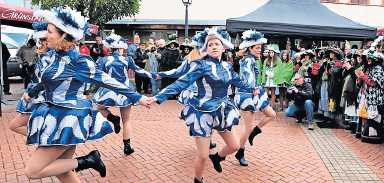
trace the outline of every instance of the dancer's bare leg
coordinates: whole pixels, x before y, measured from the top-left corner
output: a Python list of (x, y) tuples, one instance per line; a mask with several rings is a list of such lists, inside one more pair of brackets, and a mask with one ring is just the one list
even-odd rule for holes
[[(47, 147), (39, 147), (33, 152), (31, 157), (28, 161), (26, 165), (25, 171), (27, 176), (32, 179), (37, 179), (52, 176), (58, 176), (71, 171), (77, 167), (78, 163), (76, 159), (59, 159), (64, 153), (72, 147), (70, 146), (51, 146)], [(74, 174), (69, 174), (69, 176), (77, 176)], [(75, 180), (75, 178), (72, 179)]]
[(218, 152), (218, 154), (220, 157), (224, 157), (235, 152), (239, 149), (239, 144), (238, 140), (232, 132), (228, 131), (229, 132), (219, 132), (219, 134), (222, 138), (224, 141), (226, 145)]
[(129, 139), (131, 138), (132, 130), (132, 125), (130, 121), (129, 122), (130, 116), (131, 106), (127, 106), (129, 107), (120, 108), (120, 113), (122, 118), (123, 128), (123, 139)]
[(133, 122), (129, 121), (130, 117), (131, 106), (126, 107), (120, 108), (120, 113), (122, 118), (123, 126), (123, 135), (124, 153), (125, 155), (129, 155), (133, 153), (134, 151), (133, 147), (131, 145), (132, 128), (132, 123)]
[(208, 137), (195, 137), (195, 141), (197, 150), (197, 155), (195, 161), (195, 168), (194, 166), (195, 172), (195, 178), (199, 180), (202, 180), (204, 173), (205, 168), (207, 160), (208, 160), (209, 150), (210, 138)]
[[(78, 177), (74, 171), (69, 171), (69, 172), (56, 176), (61, 182), (72, 182), (76, 183), (76, 182), (80, 183), (81, 181), (79, 177)], [(72, 159), (74, 154), (76, 150), (76, 146), (72, 146), (71, 148), (64, 152), (64, 154), (58, 159)]]
[(248, 139), (248, 138), (254, 127), (253, 123), (254, 113), (249, 111), (242, 111), (241, 114), (241, 119), (243, 119), (243, 125), (240, 125), (241, 130), (240, 130), (241, 132), (239, 136), (240, 138), (240, 148), (245, 148), (245, 145)]
[(28, 135), (27, 134), (27, 124), (30, 117), (30, 114), (26, 114), (18, 113), (15, 118), (13, 118), (9, 125), (9, 129), (15, 132), (24, 136)]
[(275, 91), (276, 88), (270, 88), (271, 92), (271, 106), (274, 110), (275, 106), (275, 102), (276, 98)]
[(261, 128), (267, 124), (271, 121), (276, 119), (276, 113), (272, 108), (271, 106), (268, 106), (262, 111), (265, 116), (256, 126), (259, 126), (257, 127)]

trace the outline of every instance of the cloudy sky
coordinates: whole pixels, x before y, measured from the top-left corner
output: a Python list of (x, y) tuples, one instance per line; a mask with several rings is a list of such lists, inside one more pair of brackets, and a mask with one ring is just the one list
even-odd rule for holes
[[(237, 1), (229, 0), (192, 0), (192, 4), (189, 8), (189, 19), (205, 19), (220, 20), (242, 16), (251, 12), (269, 0), (235, 0)], [(184, 19), (185, 13), (185, 7), (182, 2), (182, 0), (142, 0), (140, 13), (135, 17), (138, 18), (165, 19)], [(234, 5), (233, 2), (241, 2)]]
[[(189, 8), (189, 19), (200, 20), (202, 19), (207, 20), (223, 20), (243, 16), (251, 12), (269, 1), (267, 0), (192, 0), (192, 4)], [(349, 5), (325, 3), (326, 6), (338, 14), (365, 25), (376, 27), (384, 27), (384, 7), (380, 6), (353, 6)], [(138, 19), (184, 19), (185, 13), (185, 8), (181, 0), (141, 0), (141, 6), (140, 13), (134, 17)]]

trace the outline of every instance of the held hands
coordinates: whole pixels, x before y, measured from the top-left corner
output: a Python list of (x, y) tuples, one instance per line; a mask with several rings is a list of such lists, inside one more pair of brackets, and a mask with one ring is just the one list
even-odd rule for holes
[(144, 106), (149, 109), (150, 107), (149, 98), (145, 96), (144, 96), (139, 100), (139, 104), (143, 106)]
[(148, 103), (151, 105), (153, 103), (157, 101), (158, 100), (154, 97), (149, 97), (148, 99)]
[(158, 100), (154, 97), (148, 97), (144, 96), (139, 100), (139, 104), (145, 106), (146, 108), (150, 108), (150, 107), (153, 103), (157, 101)]

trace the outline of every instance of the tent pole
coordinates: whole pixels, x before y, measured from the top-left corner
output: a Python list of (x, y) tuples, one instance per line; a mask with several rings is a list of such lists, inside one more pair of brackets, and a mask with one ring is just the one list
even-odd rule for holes
[[(0, 57), (1, 61), (0, 66), (0, 75), (1, 73), (0, 79), (1, 77), (0, 82), (0, 117), (2, 117), (2, 106), (3, 100), (2, 102), (3, 96), (3, 82), (4, 84), (3, 79), (3, 66), (2, 45), (3, 44), (1, 40), (0, 42), (1, 49), (0, 52)], [(1, 26), (1, 19), (0, 21), (0, 28)], [(1, 27), (0, 29), (0, 36), (1, 34)]]

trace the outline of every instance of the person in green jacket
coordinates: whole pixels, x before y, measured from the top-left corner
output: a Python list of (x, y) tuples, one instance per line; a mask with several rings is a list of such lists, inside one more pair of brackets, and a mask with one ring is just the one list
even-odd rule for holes
[(282, 112), (288, 105), (287, 104), (287, 100), (286, 95), (287, 87), (291, 85), (291, 80), (294, 74), (294, 66), (290, 56), (289, 57), (289, 52), (285, 50), (286, 51), (283, 51), (281, 55), (282, 57), (281, 62), (278, 66), (278, 69), (276, 70), (279, 70), (281, 74), (277, 75), (276, 78), (279, 88), (279, 92), (280, 106)]
[(264, 60), (261, 77), (261, 81), (264, 86), (266, 90), (266, 92), (271, 94), (271, 101), (270, 103), (272, 108), (275, 108), (275, 103), (276, 97), (275, 93), (276, 89), (280, 83), (277, 83), (276, 79), (277, 77), (276, 76), (281, 73), (279, 70), (278, 66), (281, 62), (281, 60), (278, 55), (280, 52), (276, 45), (269, 45), (266, 50), (268, 50), (268, 55), (266, 59)]

